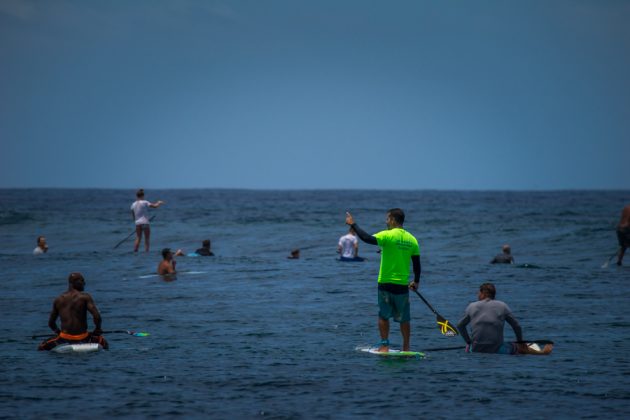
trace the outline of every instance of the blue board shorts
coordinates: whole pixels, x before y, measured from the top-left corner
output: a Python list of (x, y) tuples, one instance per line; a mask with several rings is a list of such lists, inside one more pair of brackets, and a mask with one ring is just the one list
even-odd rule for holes
[(396, 294), (383, 290), (378, 290), (379, 317), (384, 320), (388, 320), (392, 318), (397, 322), (401, 323), (410, 322), (410, 310), (409, 295), (408, 293)]

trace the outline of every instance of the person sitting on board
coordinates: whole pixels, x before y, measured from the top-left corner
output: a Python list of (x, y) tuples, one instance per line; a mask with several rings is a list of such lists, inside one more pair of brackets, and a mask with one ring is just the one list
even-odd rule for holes
[(159, 264), (156, 272), (160, 275), (167, 275), (176, 273), (176, 260), (172, 257), (184, 255), (182, 250), (178, 249), (174, 255), (170, 248), (164, 248), (161, 252), (163, 259)]
[(300, 257), (300, 250), (298, 249), (294, 249), (291, 251), (291, 255), (286, 258), (290, 259), (299, 259)]
[(508, 264), (514, 264), (514, 259), (512, 255), (511, 254), (511, 248), (509, 244), (505, 244), (502, 248), (502, 254), (500, 254), (496, 255), (490, 263), (493, 264), (497, 263)]
[(617, 257), (617, 265), (621, 266), (624, 255), (627, 248), (630, 247), (630, 204), (623, 208), (621, 218), (616, 228), (616, 232), (618, 240), (619, 246)]
[(202, 242), (202, 247), (196, 250), (195, 253), (200, 256), (214, 256), (214, 254), (211, 250), (211, 242), (208, 238)]
[[(526, 345), (518, 343), (523, 341), (521, 328), (518, 322), (514, 317), (508, 305), (501, 301), (495, 300), (496, 288), (492, 283), (484, 283), (479, 287), (478, 301), (469, 304), (464, 315), (457, 325), (460, 334), (467, 344), (466, 352), (474, 352), (508, 354), (526, 353)], [(505, 343), (503, 333), (505, 321), (513, 328), (516, 338), (516, 343)], [(470, 337), (466, 328), (469, 323), (471, 324), (472, 338)]]
[(134, 222), (135, 220), (136, 236), (134, 247), (134, 252), (137, 252), (140, 244), (143, 232), (144, 232), (145, 244), (145, 251), (149, 253), (150, 243), (150, 223), (148, 215), (148, 208), (156, 208), (165, 203), (159, 199), (156, 203), (152, 203), (144, 199), (145, 194), (143, 189), (139, 189), (136, 193), (137, 200), (131, 205), (131, 211)]
[(48, 250), (48, 246), (46, 242), (46, 238), (43, 236), (38, 236), (37, 239), (37, 246), (33, 251), (33, 255), (38, 255), (46, 253)]
[[(104, 349), (108, 349), (108, 343), (102, 335), (101, 322), (101, 316), (91, 295), (84, 292), (85, 280), (81, 273), (75, 272), (68, 276), (69, 289), (55, 299), (48, 324), (57, 336), (44, 341), (39, 345), (38, 350), (50, 350), (59, 345), (65, 344), (96, 343), (100, 344)], [(87, 331), (87, 312), (91, 313), (95, 328), (91, 333)], [(59, 329), (56, 321), (59, 316), (61, 323), (61, 329)]]
[[(383, 352), (389, 352), (389, 319), (391, 318), (400, 323), (400, 329), (403, 339), (403, 351), (410, 351), (410, 312), (409, 289), (418, 290), (421, 271), (420, 256), (418, 241), (415, 237), (403, 229), (405, 217), (403, 210), (396, 208), (388, 211), (386, 215), (387, 230), (370, 235), (358, 227), (350, 213), (346, 212), (346, 224), (350, 225), (358, 235), (361, 240), (369, 244), (376, 245), (382, 250), (380, 267), (378, 279), (378, 299), (379, 305), (378, 326), (381, 339), (378, 351)], [(413, 282), (409, 282), (409, 271), (410, 260), (413, 266), (414, 276)]]
[(340, 261), (357, 261), (359, 262), (364, 261), (364, 258), (358, 256), (358, 240), (355, 232), (353, 228), (350, 228), (347, 234), (341, 237), (340, 238), (338, 243), (337, 252), (341, 254), (340, 257)]

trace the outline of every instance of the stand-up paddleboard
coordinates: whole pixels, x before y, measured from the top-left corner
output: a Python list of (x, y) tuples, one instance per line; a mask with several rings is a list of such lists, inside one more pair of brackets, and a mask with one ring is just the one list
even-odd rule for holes
[(96, 352), (101, 350), (104, 348), (100, 344), (96, 343), (80, 343), (78, 344), (62, 344), (55, 347), (50, 351), (57, 353), (87, 353)]
[(384, 357), (393, 358), (424, 358), (425, 354), (421, 352), (411, 351), (404, 351), (390, 348), (388, 352), (379, 352), (377, 347), (357, 347), (356, 350), (367, 353), (377, 355)]

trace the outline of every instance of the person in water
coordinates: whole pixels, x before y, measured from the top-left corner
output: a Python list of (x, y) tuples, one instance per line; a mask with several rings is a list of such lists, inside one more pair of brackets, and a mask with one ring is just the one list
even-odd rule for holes
[[(479, 287), (478, 301), (469, 304), (462, 318), (458, 323), (457, 328), (467, 344), (466, 352), (498, 353), (505, 354), (526, 353), (526, 345), (518, 342), (523, 342), (522, 330), (507, 304), (495, 299), (496, 289), (492, 283), (484, 283)], [(505, 321), (509, 323), (515, 334), (517, 342), (505, 343), (503, 333)], [(470, 323), (473, 337), (470, 337), (466, 328)]]
[(182, 250), (177, 250), (175, 254), (168, 248), (164, 248), (161, 252), (163, 259), (159, 264), (156, 272), (160, 275), (168, 275), (176, 273), (176, 260), (172, 257), (184, 255)]
[(201, 256), (214, 256), (214, 254), (211, 250), (211, 242), (208, 238), (202, 242), (202, 247), (196, 250), (195, 253)]
[(339, 259), (342, 261), (364, 261), (364, 258), (358, 257), (358, 241), (356, 233), (352, 227), (351, 227), (346, 235), (340, 237), (337, 248), (337, 252), (341, 254)]
[(153, 204), (145, 199), (145, 194), (143, 189), (139, 189), (136, 193), (137, 200), (131, 205), (131, 211), (133, 219), (135, 223), (136, 235), (134, 246), (134, 252), (137, 252), (140, 244), (143, 232), (144, 232), (145, 246), (145, 251), (149, 253), (150, 245), (150, 222), (148, 214), (148, 208), (157, 208), (165, 202), (159, 200)]
[(293, 249), (291, 252), (290, 256), (286, 257), (289, 259), (299, 259), (300, 257), (300, 250), (298, 249)]
[[(99, 343), (105, 350), (110, 346), (102, 335), (101, 322), (101, 316), (91, 295), (84, 292), (85, 280), (81, 273), (75, 272), (68, 276), (69, 289), (56, 298), (50, 315), (48, 325), (56, 336), (44, 341), (39, 345), (38, 350), (50, 350), (59, 345), (64, 344), (91, 343)], [(91, 313), (95, 328), (91, 333), (87, 331), (87, 312)], [(61, 319), (61, 329), (57, 325), (57, 318)]]
[(39, 255), (47, 252), (48, 250), (48, 246), (46, 242), (46, 238), (43, 236), (38, 236), (37, 239), (37, 246), (33, 251), (33, 255)]
[[(417, 239), (412, 235), (403, 229), (405, 217), (403, 210), (395, 208), (388, 211), (386, 215), (387, 230), (370, 235), (357, 226), (352, 215), (347, 211), (346, 216), (346, 223), (352, 227), (362, 241), (374, 245), (378, 245), (381, 250), (381, 260), (378, 281), (378, 301), (379, 305), (378, 326), (381, 339), (378, 351), (383, 352), (389, 352), (389, 341), (390, 317), (400, 324), (400, 329), (403, 339), (403, 351), (410, 351), (410, 312), (409, 289), (418, 290), (421, 272), (420, 253)], [(409, 283), (410, 265), (410, 260), (413, 266), (414, 277), (413, 281)]]
[(499, 263), (506, 264), (514, 264), (514, 259), (512, 255), (511, 254), (511, 248), (509, 244), (505, 244), (502, 248), (502, 254), (500, 254), (496, 255), (490, 263), (493, 264)]
[(630, 204), (623, 208), (621, 216), (619, 223), (616, 228), (616, 232), (618, 240), (619, 245), (619, 249), (617, 255), (617, 265), (621, 266), (626, 249), (630, 246)]

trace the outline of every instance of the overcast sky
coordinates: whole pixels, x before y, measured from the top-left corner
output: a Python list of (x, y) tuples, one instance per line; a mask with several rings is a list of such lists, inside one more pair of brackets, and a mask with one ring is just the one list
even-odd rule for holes
[(595, 0), (491, 1), (318, 1), (76, 0), (36, 1), (0, 0), (0, 187), (202, 188), (535, 189), (629, 189), (630, 181), (630, 1)]

